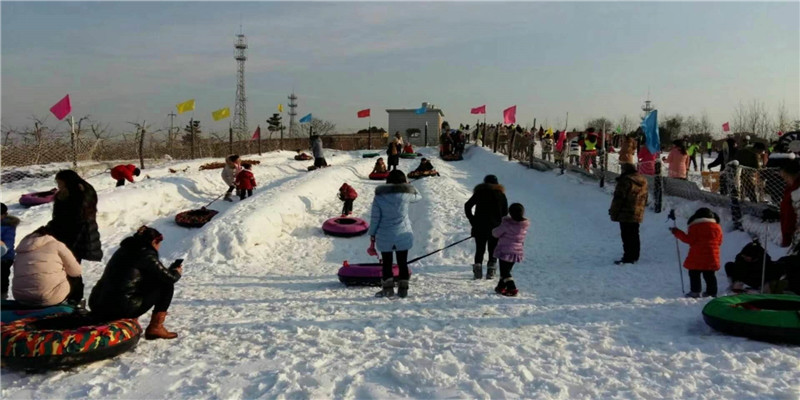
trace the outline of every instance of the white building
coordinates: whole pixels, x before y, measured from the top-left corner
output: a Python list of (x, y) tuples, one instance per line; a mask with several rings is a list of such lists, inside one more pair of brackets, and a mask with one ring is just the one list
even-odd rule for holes
[[(438, 146), (440, 133), (444, 115), (442, 110), (435, 107), (435, 105), (423, 102), (421, 108), (425, 108), (426, 112), (419, 114), (417, 113), (420, 108), (400, 109), (387, 109), (388, 117), (388, 129), (389, 137), (393, 139), (395, 132), (400, 132), (404, 140), (417, 147), (427, 145), (434, 146)], [(407, 132), (410, 129), (418, 129), (420, 133), (415, 133), (409, 136)], [(425, 128), (427, 122), (427, 142), (425, 138)]]

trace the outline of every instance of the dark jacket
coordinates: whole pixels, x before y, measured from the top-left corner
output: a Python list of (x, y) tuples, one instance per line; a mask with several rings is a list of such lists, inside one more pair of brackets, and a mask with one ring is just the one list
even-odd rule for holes
[(176, 271), (166, 267), (160, 262), (158, 254), (151, 244), (137, 237), (128, 237), (122, 241), (120, 247), (114, 254), (107, 264), (102, 276), (93, 289), (89, 299), (89, 304), (93, 314), (109, 318), (136, 318), (146, 312), (148, 307), (143, 310), (143, 306), (147, 306), (145, 298), (150, 297), (148, 292), (160, 290), (164, 285), (172, 285), (182, 277)]
[(642, 223), (646, 204), (648, 196), (648, 187), (647, 180), (640, 174), (636, 170), (632, 164), (622, 164), (624, 167), (623, 174), (617, 178), (615, 191), (609, 212), (612, 221), (616, 222), (637, 223)]
[(8, 250), (6, 254), (2, 256), (2, 260), (14, 260), (15, 256), (15, 243), (16, 229), (20, 222), (18, 218), (13, 216), (7, 215), (0, 220), (0, 231), (3, 243), (5, 243)]
[(739, 150), (736, 154), (736, 159), (741, 166), (747, 167), (755, 169), (759, 169), (762, 167), (763, 161), (762, 155), (758, 153), (752, 148), (747, 148)]
[(395, 166), (399, 165), (399, 160), (402, 149), (402, 145), (392, 140), (388, 146), (387, 151), (387, 164), (390, 166)]
[(718, 152), (717, 158), (712, 163), (707, 166), (709, 170), (714, 167), (720, 166), (720, 171), (723, 171), (728, 163), (732, 161), (737, 159), (737, 152), (738, 150), (733, 139), (727, 139), (723, 146), (723, 150)]
[[(501, 224), (502, 218), (508, 214), (508, 205), (503, 186), (498, 184), (492, 184), (482, 183), (475, 187), (471, 198), (466, 202), (464, 207), (466, 216), (472, 226), (471, 232), (474, 237), (490, 237), (492, 230)], [(476, 212), (472, 212), (474, 206)]]
[(47, 226), (54, 237), (66, 245), (72, 252), (76, 259), (81, 260), (100, 261), (103, 255), (98, 227), (96, 220), (97, 195), (94, 189), (89, 183), (84, 181), (81, 185), (84, 191), (76, 193), (70, 193), (65, 197), (56, 195), (53, 208), (52, 219)]

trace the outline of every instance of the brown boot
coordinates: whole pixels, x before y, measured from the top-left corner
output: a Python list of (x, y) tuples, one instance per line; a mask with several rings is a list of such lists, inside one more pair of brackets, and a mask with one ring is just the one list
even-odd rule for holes
[(153, 312), (150, 322), (148, 326), (145, 331), (145, 339), (149, 340), (160, 339), (173, 339), (178, 337), (178, 334), (173, 332), (169, 332), (163, 325), (168, 312)]

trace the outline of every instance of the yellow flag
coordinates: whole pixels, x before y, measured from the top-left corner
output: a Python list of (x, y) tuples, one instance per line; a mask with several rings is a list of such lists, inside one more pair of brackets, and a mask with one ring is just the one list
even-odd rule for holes
[(178, 113), (179, 114), (181, 114), (185, 112), (194, 110), (195, 106), (195, 101), (196, 100), (192, 99), (176, 105)]
[(545, 133), (547, 135), (553, 136), (553, 132), (552, 128), (548, 127), (548, 128)]
[(282, 104), (279, 104), (278, 106), (278, 110), (279, 112), (283, 112), (283, 109)]
[(212, 112), (212, 116), (215, 121), (218, 121), (222, 119), (228, 118), (230, 115), (230, 111), (228, 107), (226, 107)]

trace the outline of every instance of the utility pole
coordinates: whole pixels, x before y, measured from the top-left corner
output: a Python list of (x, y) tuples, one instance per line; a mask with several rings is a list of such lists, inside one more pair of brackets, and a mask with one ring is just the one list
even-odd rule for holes
[(170, 118), (170, 129), (168, 135), (168, 147), (170, 154), (172, 151), (173, 143), (174, 121), (174, 117), (177, 115), (173, 112), (169, 112), (171, 113), (167, 114)]

